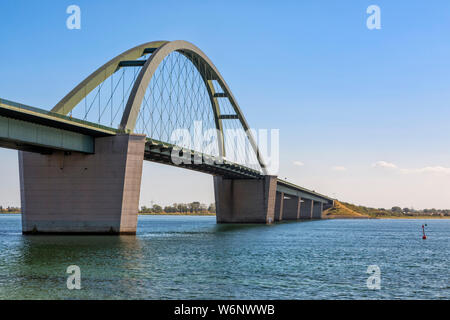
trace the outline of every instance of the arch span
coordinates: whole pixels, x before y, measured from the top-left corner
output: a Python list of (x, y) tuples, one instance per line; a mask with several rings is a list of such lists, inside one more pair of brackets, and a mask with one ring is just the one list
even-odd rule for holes
[[(240, 123), (255, 154), (262, 171), (266, 174), (266, 167), (258, 148), (256, 141), (251, 133), (250, 128), (235, 98), (225, 80), (210, 59), (195, 45), (186, 41), (179, 40), (175, 41), (157, 41), (145, 43), (129, 50), (117, 56), (98, 69), (76, 87), (55, 106), (52, 111), (65, 115), (69, 114), (78, 103), (103, 82), (121, 68), (121, 62), (136, 60), (151, 52), (150, 56), (144, 63), (131, 89), (119, 127), (120, 132), (134, 133), (137, 120), (144, 98), (147, 89), (156, 71), (165, 58), (173, 52), (178, 52), (191, 61), (201, 76), (208, 93), (214, 117), (216, 128), (223, 135), (218, 140), (220, 157), (225, 156), (225, 149), (223, 139), (224, 134), (218, 98), (227, 97)], [(212, 81), (217, 82), (222, 92), (216, 92)]]
[(127, 60), (135, 60), (143, 56), (148, 49), (158, 49), (163, 44), (168, 42), (166, 41), (154, 41), (152, 42), (148, 42), (128, 50), (112, 59), (99, 68), (67, 94), (61, 101), (59, 101), (51, 111), (54, 112), (65, 115), (69, 114), (77, 104), (106, 79), (120, 69), (120, 62)]

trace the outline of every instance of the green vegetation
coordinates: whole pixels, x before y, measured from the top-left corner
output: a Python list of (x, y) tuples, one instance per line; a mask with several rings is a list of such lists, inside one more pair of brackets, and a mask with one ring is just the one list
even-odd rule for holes
[(333, 217), (348, 217), (350, 218), (355, 217), (353, 218), (360, 217), (367, 217), (369, 216), (363, 213), (357, 211), (359, 210), (354, 210), (345, 204), (346, 205), (336, 200), (333, 207), (329, 209), (324, 211), (324, 216)]
[(0, 214), (7, 214), (20, 213), (21, 211), (21, 209), (17, 207), (9, 207), (5, 208), (2, 206), (0, 206)]
[[(157, 204), (154, 204), (149, 208), (145, 206), (142, 206), (138, 214), (149, 215), (208, 215), (212, 216), (215, 215), (215, 203), (208, 206), (199, 202), (193, 202), (186, 204), (180, 203), (176, 203), (171, 206), (167, 206), (163, 207)], [(6, 207), (0, 206), (0, 214), (21, 214), (21, 208), (17, 207)]]
[(447, 210), (432, 209), (416, 210), (412, 208), (403, 208), (396, 206), (390, 209), (380, 208), (377, 209), (363, 206), (360, 206), (344, 202), (335, 201), (334, 206), (324, 212), (324, 217), (355, 217), (378, 218), (437, 218), (450, 217), (450, 210), (446, 209)]
[[(450, 218), (450, 209), (441, 210), (439, 209), (432, 209), (416, 210), (412, 208), (403, 208), (396, 206), (390, 209), (380, 208), (373, 208), (351, 204), (344, 202), (336, 201), (333, 207), (324, 211), (323, 217), (330, 218)], [(206, 205), (199, 202), (185, 203), (176, 203), (171, 206), (167, 206), (163, 207), (155, 203), (150, 207), (142, 206), (138, 214), (147, 215), (197, 215), (214, 216), (216, 211), (215, 204)], [(6, 207), (0, 206), (0, 214), (21, 214), (21, 208), (17, 207)]]
[(154, 204), (150, 207), (142, 206), (139, 212), (140, 214), (155, 215), (215, 215), (215, 203), (208, 206), (199, 202), (186, 203), (188, 204), (180, 203), (176, 203), (171, 206), (167, 206), (163, 207), (157, 204)]

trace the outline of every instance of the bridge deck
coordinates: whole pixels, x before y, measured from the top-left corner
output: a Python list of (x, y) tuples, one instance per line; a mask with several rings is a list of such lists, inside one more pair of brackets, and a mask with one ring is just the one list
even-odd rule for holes
[(308, 199), (329, 204), (333, 203), (334, 199), (331, 198), (316, 192), (294, 184), (282, 179), (278, 179), (277, 184), (277, 191), (282, 192), (286, 195), (296, 196), (303, 199)]
[(117, 129), (104, 126), (94, 123), (63, 115), (53, 112), (2, 99), (0, 99), (0, 115), (10, 118), (26, 121), (46, 126), (65, 130), (84, 134), (96, 137), (116, 135)]
[[(144, 157), (145, 160), (161, 163), (210, 174), (223, 176), (227, 178), (244, 179), (254, 178), (256, 179), (263, 178), (263, 176), (259, 171), (222, 159), (217, 158), (192, 150), (185, 150), (181, 153), (181, 148), (171, 144), (165, 143), (152, 139), (147, 139), (146, 147)], [(180, 163), (178, 164), (174, 164), (172, 158), (176, 158)]]
[[(44, 130), (49, 135), (59, 135), (66, 144), (37, 143), (33, 138), (28, 146), (25, 141), (21, 141), (22, 144), (2, 136), (0, 146), (10, 148), (22, 150), (43, 152), (55, 149), (89, 152), (93, 149), (93, 143), (86, 140), (88, 138), (104, 137), (118, 134), (118, 130), (108, 127), (37, 108), (2, 99), (0, 99), (0, 120), (11, 119), (19, 121), (16, 125), (21, 130), (26, 130), (40, 133), (41, 139), (43, 130), (39, 131), (40, 125), (61, 131)], [(191, 150), (185, 150), (184, 163), (174, 164), (172, 160), (172, 153), (181, 149), (174, 145), (148, 138), (146, 143), (144, 160), (170, 165), (214, 175), (218, 175), (232, 179), (261, 179), (265, 176), (259, 171), (226, 160), (218, 161), (219, 159)], [(283, 192), (287, 195), (296, 196), (326, 203), (330, 203), (334, 199), (278, 178), (277, 191)], [(31, 127), (27, 128), (22, 123), (31, 123)], [(74, 134), (69, 135), (63, 131), (67, 131)], [(186, 163), (186, 159), (190, 159), (190, 162)]]

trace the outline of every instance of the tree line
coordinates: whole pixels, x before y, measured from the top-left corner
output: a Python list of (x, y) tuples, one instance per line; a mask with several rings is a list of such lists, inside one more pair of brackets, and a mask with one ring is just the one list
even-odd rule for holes
[(21, 212), (21, 211), (20, 207), (11, 207), (9, 206), (5, 208), (6, 207), (0, 206), (0, 213), (17, 213)]
[(203, 204), (199, 202), (193, 202), (189, 203), (175, 203), (172, 205), (166, 206), (162, 206), (154, 203), (151, 207), (142, 206), (140, 212), (141, 213), (175, 213), (186, 214), (203, 213), (201, 214), (210, 213), (215, 213), (216, 209), (214, 203), (209, 205)]
[(383, 208), (373, 208), (362, 206), (354, 205), (349, 203), (341, 202), (346, 206), (351, 209), (359, 213), (374, 217), (391, 216), (399, 216), (397, 217), (406, 216), (412, 216), (410, 217), (419, 216), (450, 216), (450, 209), (429, 209), (417, 210), (413, 208), (402, 208), (399, 206), (395, 206), (389, 209)]
[(395, 214), (400, 214), (408, 216), (424, 216), (428, 215), (433, 216), (433, 215), (446, 216), (450, 216), (450, 209), (433, 209), (435, 208), (430, 209), (416, 210), (412, 208), (403, 208), (396, 206), (390, 209), (391, 212)]
[[(169, 213), (192, 214), (200, 214), (215, 213), (216, 211), (214, 202), (209, 205), (203, 204), (199, 202), (193, 202), (189, 203), (175, 203), (170, 206), (162, 206), (154, 203), (151, 207), (142, 206), (139, 213)], [(0, 213), (21, 213), (21, 207), (12, 207), (10, 206), (6, 207), (0, 206)]]

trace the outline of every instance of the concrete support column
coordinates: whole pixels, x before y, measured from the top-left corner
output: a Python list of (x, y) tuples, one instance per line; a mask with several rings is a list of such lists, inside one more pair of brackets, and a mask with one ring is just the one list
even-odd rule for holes
[(283, 220), (297, 220), (299, 219), (300, 211), (300, 206), (301, 200), (299, 197), (288, 195), (289, 199), (285, 199), (284, 201), (283, 216)]
[(267, 176), (263, 179), (226, 179), (220, 176), (214, 176), (214, 185), (216, 205), (216, 215), (217, 223), (273, 223), (275, 218), (275, 207), (277, 180), (277, 176)]
[(321, 219), (322, 217), (323, 207), (323, 203), (321, 202), (314, 201), (313, 204), (313, 214), (312, 218), (315, 219)]
[(313, 211), (313, 200), (307, 199), (304, 198), (301, 204), (300, 213), (300, 219), (312, 219)]
[(275, 213), (275, 221), (281, 221), (283, 220), (283, 216), (284, 198), (284, 193), (282, 192), (277, 192), (276, 194)]
[(145, 135), (122, 135), (99, 138), (95, 138), (95, 154), (88, 155), (79, 153), (54, 152), (51, 156), (25, 152), (19, 152), (19, 163), (22, 215), (22, 229), (24, 234), (38, 233), (73, 234), (136, 234), (142, 170), (145, 146)]

